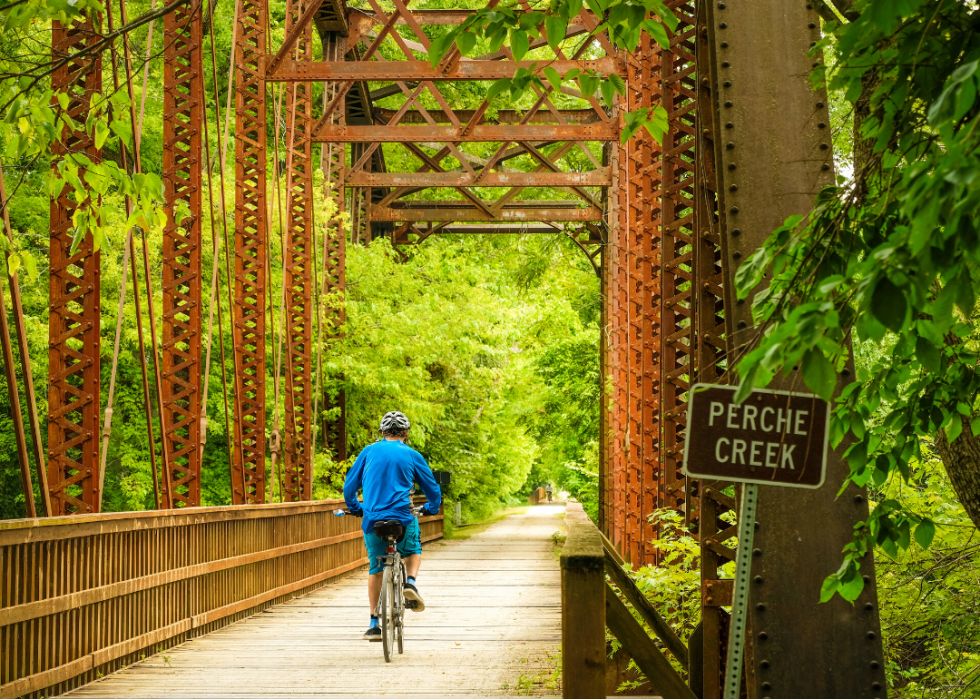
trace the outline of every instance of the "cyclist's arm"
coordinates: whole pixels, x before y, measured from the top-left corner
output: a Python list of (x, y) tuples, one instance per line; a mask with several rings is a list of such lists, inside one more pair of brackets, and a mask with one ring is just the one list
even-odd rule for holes
[(430, 467), (422, 456), (416, 452), (415, 458), (413, 459), (416, 482), (421, 486), (423, 492), (426, 496), (428, 501), (425, 506), (424, 512), (431, 515), (437, 514), (441, 505), (442, 498), (441, 493), (441, 489), (435, 480)]
[(354, 464), (346, 475), (343, 490), (344, 499), (351, 513), (356, 514), (361, 511), (361, 505), (357, 498), (358, 489), (361, 489), (366, 449), (361, 451)]

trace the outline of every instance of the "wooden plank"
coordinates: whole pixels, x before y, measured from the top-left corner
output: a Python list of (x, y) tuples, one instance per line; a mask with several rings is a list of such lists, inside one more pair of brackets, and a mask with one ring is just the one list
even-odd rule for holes
[(693, 693), (666, 658), (656, 647), (653, 642), (610, 586), (605, 585), (605, 594), (606, 624), (654, 687), (661, 692), (664, 699), (697, 699)]

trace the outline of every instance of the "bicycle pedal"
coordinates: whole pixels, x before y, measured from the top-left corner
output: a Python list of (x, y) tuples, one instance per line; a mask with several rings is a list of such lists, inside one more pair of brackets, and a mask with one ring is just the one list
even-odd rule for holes
[(412, 610), (417, 608), (419, 603), (415, 600), (406, 600), (405, 603), (405, 608)]

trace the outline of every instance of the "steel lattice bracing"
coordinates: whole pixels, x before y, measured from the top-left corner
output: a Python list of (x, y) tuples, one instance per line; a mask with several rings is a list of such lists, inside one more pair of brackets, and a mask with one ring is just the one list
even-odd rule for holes
[[(201, 359), (201, 157), (203, 105), (202, 36), (201, 4), (187, 2), (164, 17), (164, 131), (163, 176), (167, 217), (163, 238), (163, 322), (162, 365), (164, 420), (164, 436), (168, 443), (170, 478), (164, 480), (164, 504), (171, 507), (200, 505), (201, 447), (200, 399)], [(165, 492), (169, 480), (172, 491)]]
[[(286, 423), (283, 483), (284, 497), (287, 501), (309, 500), (311, 496), (312, 463), (312, 364), (313, 324), (312, 302), (313, 278), (313, 177), (312, 145), (309, 131), (312, 124), (312, 82), (297, 82), (286, 86), (286, 116), (288, 123), (287, 217), (285, 236), (285, 307), (281, 310), (285, 315), (286, 349), (285, 361), (286, 383), (285, 411)], [(309, 0), (290, 0), (286, 9), (286, 33), (298, 23)], [(308, 24), (295, 43), (295, 54), (301, 59), (312, 56), (312, 26)]]
[(690, 0), (675, 0), (668, 4), (679, 20), (678, 29), (671, 35), (670, 48), (661, 52), (660, 71), (660, 97), (668, 115), (668, 129), (664, 137), (658, 160), (660, 184), (662, 247), (661, 265), (662, 313), (661, 317), (662, 441), (661, 506), (683, 512), (689, 520), (691, 503), (687, 491), (687, 480), (682, 473), (684, 432), (686, 424), (687, 393), (693, 366), (691, 349), (693, 297), (691, 288), (695, 215), (694, 209), (695, 169), (695, 30), (694, 3)]
[[(324, 309), (323, 326), (328, 340), (338, 340), (341, 336), (341, 329), (346, 319), (343, 298), (345, 288), (346, 236), (343, 226), (336, 220), (328, 223), (324, 236), (321, 291), (324, 298), (333, 301)], [(325, 391), (322, 396), (322, 413), (340, 413), (331, 419), (323, 421), (324, 432), (320, 437), (334, 459), (339, 461), (347, 458), (346, 414), (346, 394), (341, 390), (334, 394)], [(333, 202), (338, 217), (344, 212), (345, 202), (342, 172), (346, 165), (344, 143), (322, 143), (321, 162), (324, 177), (323, 184), (324, 198)], [(338, 35), (332, 33), (323, 36), (324, 56), (326, 60), (337, 60), (341, 58), (342, 40)], [(335, 95), (339, 86), (335, 83), (327, 83), (324, 92), (324, 106), (328, 105)], [(339, 123), (344, 117), (338, 113), (331, 117), (331, 123)], [(327, 341), (325, 350), (332, 350), (336, 343)], [(323, 379), (322, 366), (318, 371)]]
[(236, 377), (236, 417), (239, 422), (239, 439), (236, 445), (233, 469), (233, 503), (265, 502), (266, 492), (266, 389), (267, 234), (266, 149), (266, 82), (263, 62), (266, 51), (266, 3), (262, 0), (241, 0), (239, 30), (235, 51), (236, 71), (235, 135), (236, 167), (234, 348), (238, 373)]
[[(77, 206), (66, 189), (51, 204), (49, 352), (48, 479), (53, 515), (96, 512), (100, 505), (99, 451), (100, 369), (100, 256), (94, 249), (91, 234), (87, 234), (72, 252), (74, 226), (72, 218)], [(68, 116), (77, 124), (85, 124), (93, 95), (101, 92), (102, 63), (100, 53), (68, 61), (52, 73), (52, 89), (69, 95)], [(91, 22), (65, 25), (54, 19), (52, 23), (52, 56), (58, 59), (82, 50), (96, 39), (95, 28)], [(96, 164), (101, 156), (93, 141), (83, 129), (65, 130), (53, 147), (53, 168), (63, 158), (83, 155)]]

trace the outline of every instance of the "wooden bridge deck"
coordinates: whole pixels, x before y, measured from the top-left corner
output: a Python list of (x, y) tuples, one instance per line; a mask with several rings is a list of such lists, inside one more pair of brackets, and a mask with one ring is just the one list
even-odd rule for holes
[(467, 540), (438, 541), (425, 545), (419, 583), (428, 608), (422, 613), (407, 612), (404, 654), (385, 664), (381, 644), (360, 640), (368, 619), (364, 567), (316, 591), (156, 655), (65, 695), (81, 699), (158, 698), (212, 699), (316, 697), (339, 699), (386, 696), (423, 698), (560, 694), (541, 685), (551, 675), (560, 643), (560, 572), (551, 535), (560, 528), (562, 507), (541, 505), (502, 520)]

